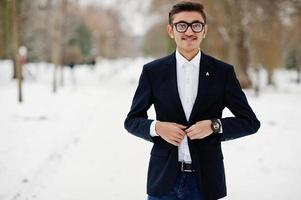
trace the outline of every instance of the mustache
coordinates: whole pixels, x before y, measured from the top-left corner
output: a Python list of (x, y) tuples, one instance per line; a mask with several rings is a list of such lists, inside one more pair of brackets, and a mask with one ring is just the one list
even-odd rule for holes
[(184, 39), (197, 39), (199, 37), (193, 36), (184, 36), (180, 38)]

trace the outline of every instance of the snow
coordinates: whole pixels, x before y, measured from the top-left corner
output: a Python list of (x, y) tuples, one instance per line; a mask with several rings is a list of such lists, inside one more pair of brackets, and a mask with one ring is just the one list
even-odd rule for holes
[[(151, 143), (135, 137), (127, 133), (123, 127), (123, 121), (130, 107), (131, 102), (143, 64), (147, 62), (152, 58), (138, 58), (136, 59), (101, 60), (94, 69), (88, 66), (77, 66), (74, 71), (75, 83), (69, 68), (64, 69), (64, 87), (59, 87), (56, 95), (51, 92), (52, 65), (45, 63), (29, 64), (25, 66), (26, 71), (23, 90), (24, 94), (24, 104), (17, 103), (17, 83), (11, 80), (11, 61), (0, 61), (0, 200), (28, 200), (32, 199), (51, 200), (91, 200), (102, 199), (123, 200), (146, 199), (146, 183), (147, 169)], [(275, 74), (277, 84), (276, 88), (263, 86), (259, 97), (255, 97), (252, 90), (246, 91), (249, 102), (262, 123), (262, 127), (257, 134), (243, 138), (223, 143), (223, 149), (228, 189), (228, 195), (224, 200), (252, 200), (256, 199), (265, 200), (283, 199), (294, 200), (301, 198), (301, 162), (298, 158), (301, 151), (301, 139), (299, 123), (300, 115), (301, 85), (293, 84), (294, 72), (278, 70)], [(261, 76), (264, 83), (266, 73), (262, 71)], [(229, 111), (225, 111), (225, 116), (230, 115)], [(155, 117), (152, 109), (150, 116)]]

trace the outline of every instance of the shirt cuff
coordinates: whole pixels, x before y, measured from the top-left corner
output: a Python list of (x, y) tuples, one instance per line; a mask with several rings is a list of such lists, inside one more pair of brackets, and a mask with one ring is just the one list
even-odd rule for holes
[(155, 125), (157, 121), (155, 120), (151, 123), (150, 130), (150, 135), (151, 137), (160, 136), (156, 133), (155, 126)]

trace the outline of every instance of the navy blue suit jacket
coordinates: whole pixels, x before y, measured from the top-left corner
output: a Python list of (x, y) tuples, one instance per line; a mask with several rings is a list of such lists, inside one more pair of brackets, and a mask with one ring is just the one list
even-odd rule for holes
[[(178, 168), (178, 148), (168, 143), (160, 137), (150, 137), (150, 126), (153, 120), (148, 119), (147, 112), (151, 105), (154, 105), (157, 120), (167, 122), (173, 122), (184, 125), (189, 127), (198, 121), (215, 118), (221, 118), (223, 134), (212, 134), (204, 139), (188, 140), (189, 148), (191, 154), (192, 162), (199, 180), (198, 184), (200, 189), (204, 194), (207, 200), (213, 200), (226, 196), (226, 186), (221, 141), (229, 140), (249, 135), (255, 133), (260, 128), (260, 123), (249, 105), (245, 96), (236, 77), (233, 66), (225, 63), (203, 53), (201, 56), (199, 76), (198, 92), (189, 120), (186, 119), (182, 105), (178, 94), (176, 70), (176, 62), (175, 53), (165, 57), (154, 61), (144, 65), (137, 89), (134, 96), (131, 108), (124, 123), (126, 130), (134, 135), (154, 143), (153, 144), (149, 165), (147, 184), (147, 194), (154, 196), (158, 196), (166, 194), (172, 187), (175, 182)], [(222, 118), (222, 113), (225, 107), (229, 108), (235, 117)]]

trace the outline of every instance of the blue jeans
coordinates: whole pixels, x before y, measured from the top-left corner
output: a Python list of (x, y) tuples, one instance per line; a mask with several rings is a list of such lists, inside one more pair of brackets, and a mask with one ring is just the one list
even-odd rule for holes
[(199, 189), (197, 185), (197, 180), (196, 176), (194, 172), (178, 172), (177, 178), (175, 184), (171, 190), (170, 192), (163, 196), (148, 196), (147, 200), (204, 200), (204, 198)]

